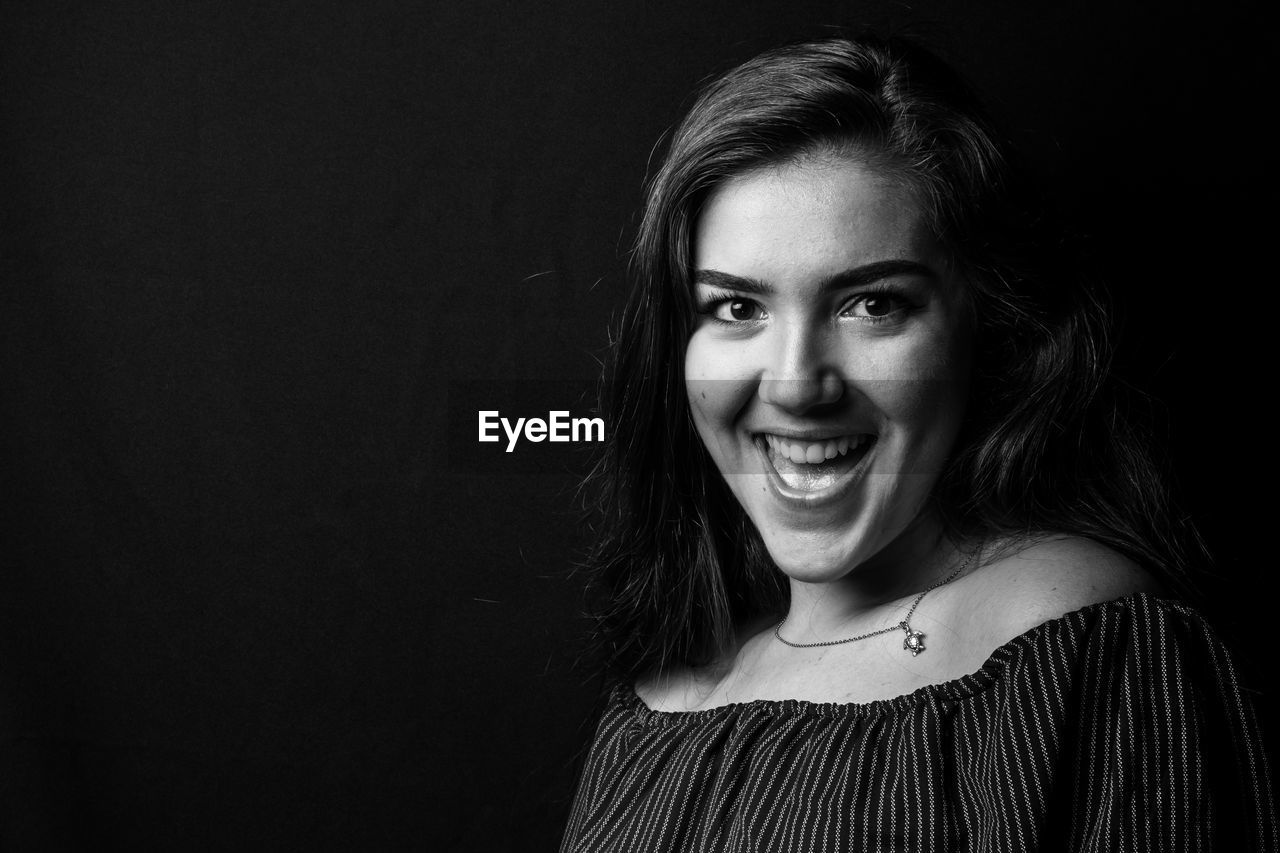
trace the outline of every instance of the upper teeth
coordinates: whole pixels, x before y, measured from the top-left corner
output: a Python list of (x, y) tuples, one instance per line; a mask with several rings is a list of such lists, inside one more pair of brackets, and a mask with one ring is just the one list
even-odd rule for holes
[(771, 450), (797, 464), (814, 464), (843, 455), (851, 448), (855, 449), (870, 440), (871, 436), (865, 434), (845, 436), (822, 441), (803, 441), (766, 434), (765, 439)]

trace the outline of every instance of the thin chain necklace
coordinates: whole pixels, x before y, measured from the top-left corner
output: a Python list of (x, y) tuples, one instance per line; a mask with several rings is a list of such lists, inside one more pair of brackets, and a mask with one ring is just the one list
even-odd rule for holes
[(905, 632), (903, 644), (904, 650), (910, 651), (913, 657), (925, 651), (924, 633), (915, 630), (910, 626), (909, 621), (919, 604), (928, 593), (954, 580), (974, 558), (972, 552), (958, 567), (941, 580), (928, 587), (915, 598), (903, 620), (895, 625), (852, 637), (838, 640), (810, 643), (794, 643), (783, 638), (780, 634), (780, 629), (785, 622), (785, 618), (774, 627), (774, 636), (785, 645), (795, 648), (810, 648), (832, 646), (850, 643), (889, 633), (899, 629)]

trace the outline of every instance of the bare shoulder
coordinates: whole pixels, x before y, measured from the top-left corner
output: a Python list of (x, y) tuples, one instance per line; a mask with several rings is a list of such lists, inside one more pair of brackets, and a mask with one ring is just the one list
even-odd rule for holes
[(765, 629), (775, 621), (775, 617), (765, 615), (738, 626), (732, 646), (717, 660), (702, 666), (675, 664), (651, 671), (637, 680), (634, 687), (636, 693), (649, 708), (659, 711), (688, 711), (723, 701), (722, 690), (727, 681), (733, 681), (742, 668), (744, 657), (750, 657), (773, 636)]
[(1144, 592), (1158, 594), (1163, 590), (1157, 579), (1133, 561), (1107, 546), (1083, 537), (1058, 535), (1041, 537), (1008, 548), (972, 575), (969, 587), (973, 614), (978, 617), (990, 642), (1002, 643), (1040, 624), (1087, 606)]
[(695, 692), (700, 682), (694, 670), (684, 667), (670, 667), (664, 670), (654, 670), (637, 679), (634, 686), (635, 692), (648, 707), (655, 710), (675, 710), (687, 704), (690, 693)]

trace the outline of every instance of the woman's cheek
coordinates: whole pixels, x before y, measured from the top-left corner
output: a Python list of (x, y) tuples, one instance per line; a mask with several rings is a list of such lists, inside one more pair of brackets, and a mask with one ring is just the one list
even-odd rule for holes
[(743, 405), (743, 399), (747, 394), (745, 383), (733, 375), (735, 364), (731, 351), (708, 335), (694, 334), (686, 350), (685, 367), (685, 384), (695, 424), (705, 444), (719, 463), (723, 450), (724, 432)]
[(752, 385), (752, 372), (750, 368), (749, 350), (739, 343), (723, 341), (708, 333), (698, 332), (692, 337), (686, 350), (685, 365), (685, 377), (691, 402), (713, 404), (716, 400), (727, 401), (737, 397), (750, 394)]
[(686, 379), (700, 381), (713, 379), (719, 377), (724, 379), (724, 367), (729, 358), (724, 345), (715, 341), (713, 336), (702, 329), (693, 334), (686, 349), (685, 366)]
[(964, 372), (963, 342), (949, 330), (937, 328), (935, 323), (919, 324), (899, 334), (880, 338), (868, 337), (855, 343), (852, 363), (858, 377), (889, 381), (938, 380), (952, 377)]

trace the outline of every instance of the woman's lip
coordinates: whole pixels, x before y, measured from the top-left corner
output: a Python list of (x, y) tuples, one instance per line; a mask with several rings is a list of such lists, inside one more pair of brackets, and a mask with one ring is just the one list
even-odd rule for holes
[(834, 440), (846, 437), (854, 437), (866, 435), (874, 436), (869, 432), (856, 431), (836, 432), (827, 431), (819, 433), (808, 433), (796, 431), (783, 431), (759, 430), (754, 432), (754, 437), (774, 436), (788, 441), (817, 442)]
[(854, 487), (867, 467), (869, 457), (874, 448), (876, 438), (872, 437), (862, 453), (862, 458), (829, 487), (818, 491), (800, 491), (792, 488), (785, 483), (769, 458), (769, 451), (763, 434), (759, 434), (752, 440), (767, 475), (767, 479), (771, 490), (782, 503), (796, 509), (814, 510), (840, 501)]

